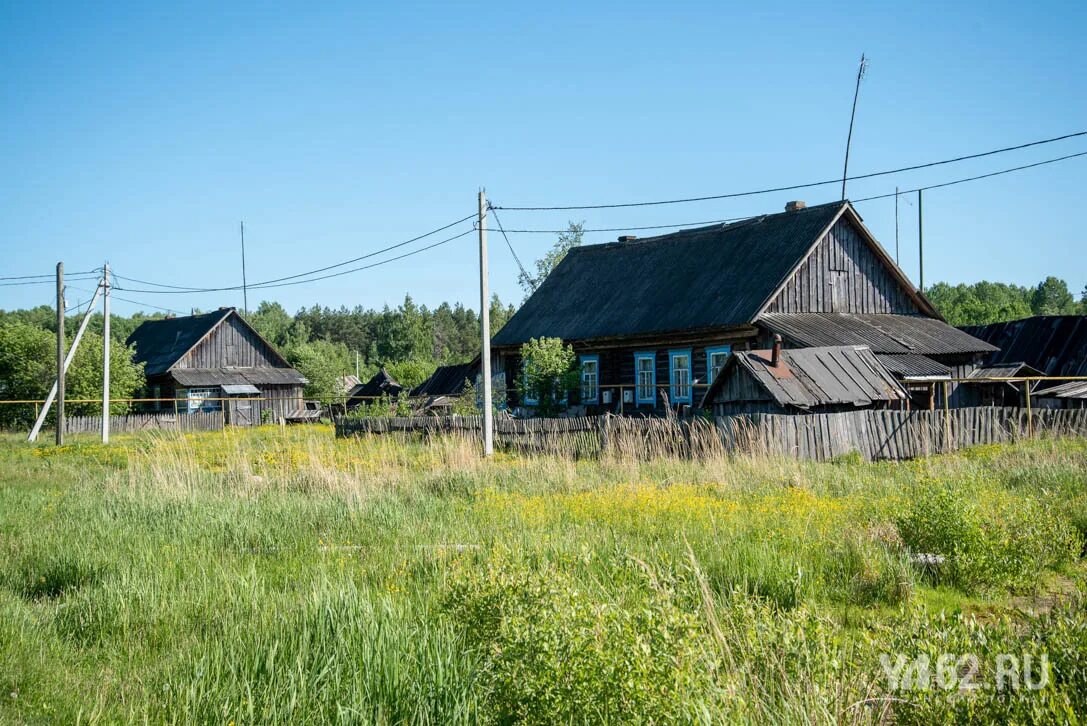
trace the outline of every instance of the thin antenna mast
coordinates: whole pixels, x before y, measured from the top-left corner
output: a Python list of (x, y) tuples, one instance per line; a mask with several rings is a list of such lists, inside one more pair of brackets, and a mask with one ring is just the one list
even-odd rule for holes
[(846, 149), (842, 183), (841, 200), (846, 200), (846, 182), (848, 175), (848, 167), (851, 141), (859, 92), (859, 88), (862, 80), (866, 72), (868, 62), (864, 54), (862, 53), (857, 75), (855, 91), (853, 102)]
[(900, 265), (899, 248), (899, 189), (896, 185), (895, 198), (895, 242), (896, 256), (895, 258), (896, 264)]
[(243, 315), (248, 316), (247, 294), (246, 271), (245, 251), (244, 232), (244, 221), (240, 221), (240, 227), (242, 262), (243, 292)]

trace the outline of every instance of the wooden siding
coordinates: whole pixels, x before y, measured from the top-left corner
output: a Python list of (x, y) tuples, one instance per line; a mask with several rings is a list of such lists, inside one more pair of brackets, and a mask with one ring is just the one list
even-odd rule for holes
[(922, 313), (907, 291), (870, 247), (848, 218), (843, 216), (827, 233), (767, 308), (768, 313), (878, 313), (917, 314)]
[(254, 332), (232, 315), (180, 359), (173, 367), (178, 368), (262, 367), (288, 367), (282, 358)]

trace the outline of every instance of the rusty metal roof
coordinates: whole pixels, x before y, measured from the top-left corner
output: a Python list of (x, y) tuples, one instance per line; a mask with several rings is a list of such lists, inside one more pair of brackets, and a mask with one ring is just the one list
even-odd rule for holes
[(707, 393), (707, 400), (715, 400), (729, 375), (748, 374), (780, 404), (806, 410), (818, 406), (846, 404), (862, 407), (878, 402), (904, 400), (909, 396), (887, 369), (880, 364), (869, 348), (861, 346), (834, 346), (782, 350), (778, 366), (771, 365), (771, 350), (742, 351), (734, 353)]
[(801, 346), (824, 346), (863, 345), (880, 354), (911, 354), (930, 355), (993, 352), (996, 347), (936, 319), (922, 316), (886, 314), (803, 313), (797, 314), (771, 313), (760, 316), (757, 323)]

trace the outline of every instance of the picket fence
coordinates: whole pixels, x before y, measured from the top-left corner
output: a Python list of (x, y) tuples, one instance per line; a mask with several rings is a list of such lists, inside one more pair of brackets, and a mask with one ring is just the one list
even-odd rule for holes
[[(702, 419), (637, 418), (613, 416), (531, 419), (495, 419), (495, 442), (499, 446), (518, 451), (585, 457), (607, 455), (645, 459), (658, 455), (695, 457), (736, 453), (754, 453), (823, 461), (856, 453), (867, 460), (901, 460), (949, 452), (965, 447), (1020, 440), (1029, 436), (1087, 436), (1087, 410), (1035, 410), (1029, 416), (1024, 408), (977, 407), (937, 411), (887, 411), (863, 410), (841, 413), (801, 415), (758, 414)], [(337, 437), (386, 434), (458, 435), (477, 436), (482, 432), (482, 417), (336, 418)]]
[[(223, 417), (221, 412), (195, 412), (186, 414), (160, 413), (116, 415), (110, 416), (110, 433), (132, 433), (151, 430), (182, 431), (180, 432), (219, 430), (223, 428)], [(67, 416), (65, 423), (65, 431), (72, 434), (101, 432), (102, 416)]]

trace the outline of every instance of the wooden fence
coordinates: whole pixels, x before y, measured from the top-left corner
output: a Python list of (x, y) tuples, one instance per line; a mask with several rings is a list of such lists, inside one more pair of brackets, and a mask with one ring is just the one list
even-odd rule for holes
[[(196, 412), (184, 414), (160, 413), (114, 415), (110, 417), (110, 433), (131, 433), (151, 430), (186, 431), (198, 431), (219, 430), (223, 428), (223, 412)], [(66, 433), (97, 433), (101, 431), (102, 416), (67, 416), (65, 423)]]
[[(518, 451), (565, 455), (646, 458), (660, 455), (694, 457), (738, 453), (759, 453), (822, 461), (855, 453), (868, 460), (894, 460), (909, 459), (977, 445), (1015, 441), (1033, 435), (1087, 435), (1087, 410), (1035, 410), (1029, 417), (1025, 409), (985, 407), (932, 411), (884, 411), (864, 410), (842, 413), (802, 415), (756, 414), (708, 419), (635, 418), (614, 416), (546, 419), (495, 419), (495, 444)], [(336, 435), (341, 437), (373, 434), (418, 433), (428, 436), (445, 434), (478, 436), (482, 428), (482, 417), (446, 417), (380, 418), (337, 418)]]

